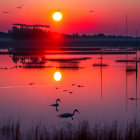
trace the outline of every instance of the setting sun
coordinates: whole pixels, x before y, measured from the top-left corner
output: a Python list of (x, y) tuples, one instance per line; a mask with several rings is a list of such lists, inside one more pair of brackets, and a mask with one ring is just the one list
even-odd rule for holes
[(62, 76), (61, 77), (61, 73), (59, 72), (55, 72), (54, 74), (54, 78), (56, 81), (60, 81)]
[(56, 21), (60, 21), (62, 18), (62, 13), (58, 12), (55, 12), (53, 15), (53, 19)]

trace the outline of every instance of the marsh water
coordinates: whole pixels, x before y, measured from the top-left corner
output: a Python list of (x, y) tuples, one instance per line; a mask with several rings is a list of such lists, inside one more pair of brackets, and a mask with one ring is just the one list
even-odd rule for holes
[[(48, 53), (31, 53), (32, 51), (26, 54), (15, 50), (10, 53), (2, 53), (5, 52), (9, 52), (12, 50), (8, 48), (9, 49), (1, 49), (0, 62), (0, 120), (2, 120), (10, 117), (17, 118), (21, 118), (25, 125), (26, 124), (33, 123), (33, 121), (47, 121), (51, 125), (56, 125), (65, 121), (75, 123), (82, 120), (87, 120), (90, 122), (109, 122), (115, 120), (122, 122), (127, 122), (135, 119), (139, 120), (140, 116), (140, 111), (139, 113), (140, 105), (139, 95), (140, 89), (140, 73), (139, 75), (140, 66), (138, 62), (137, 65), (138, 71), (126, 71), (127, 67), (136, 67), (136, 63), (116, 62), (116, 60), (124, 60), (128, 59), (135, 60), (137, 54), (133, 53), (128, 54), (124, 53), (102, 53), (109, 49), (105, 48), (101, 51), (97, 49), (96, 53), (88, 53), (84, 50), (85, 53), (73, 53), (74, 50), (63, 51), (63, 49), (51, 52), (45, 50), (43, 51)], [(75, 113), (73, 121), (71, 118), (59, 118), (58, 115), (65, 113), (73, 113), (73, 109), (78, 109), (81, 114)], [(61, 100), (57, 112), (55, 107), (50, 106), (51, 104), (55, 104), (58, 98)], [(114, 52), (117, 49), (109, 48), (110, 52)], [(94, 66), (94, 64), (107, 64), (105, 65)], [(128, 98), (133, 98), (137, 100), (131, 100)], [(138, 53), (138, 59), (139, 61), (139, 50)], [(117, 50), (118, 52), (123, 50)]]

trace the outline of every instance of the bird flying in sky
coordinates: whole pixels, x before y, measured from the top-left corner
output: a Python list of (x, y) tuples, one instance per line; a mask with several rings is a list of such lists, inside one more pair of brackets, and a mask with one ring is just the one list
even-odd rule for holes
[(19, 5), (21, 6), (19, 6), (15, 8), (20, 9), (25, 5)]
[(89, 12), (92, 13), (96, 11), (90, 10)]
[(1, 13), (8, 14), (11, 12), (5, 11), (4, 11)]

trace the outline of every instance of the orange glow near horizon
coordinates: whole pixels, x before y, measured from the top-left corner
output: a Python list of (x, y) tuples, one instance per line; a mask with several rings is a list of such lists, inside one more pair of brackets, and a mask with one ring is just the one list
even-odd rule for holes
[[(49, 25), (51, 31), (56, 32), (70, 34), (74, 33), (85, 34), (92, 34), (90, 35), (101, 33), (108, 34), (125, 35), (125, 16), (127, 13), (128, 17), (129, 31), (129, 35), (134, 35), (135, 37), (135, 31), (139, 29), (140, 20), (136, 17), (138, 17), (140, 1), (136, 0), (137, 1), (130, 0), (126, 2), (127, 1), (117, 0), (112, 1), (110, 0), (105, 0), (99, 1), (97, 0), (93, 1), (89, 0), (85, 1), (83, 0), (79, 2), (74, 0), (68, 1), (62, 0), (58, 1), (54, 0), (51, 1), (47, 0), (36, 1), (32, 0), (28, 1), (24, 1), (24, 5), (20, 10), (15, 7), (22, 4), (21, 2), (17, 2), (17, 0), (12, 0), (12, 2), (8, 2), (8, 0), (3, 1), (1, 0), (0, 3), (1, 8), (0, 17), (1, 21), (0, 26), (0, 31), (5, 32), (7, 32), (10, 28), (11, 30), (11, 25), (16, 22), (16, 23), (23, 24), (42, 24)], [(56, 15), (55, 20), (53, 17), (56, 12), (63, 14), (59, 18), (59, 15)], [(9, 12), (9, 14), (5, 14), (1, 11), (5, 11)], [(92, 10), (96, 12), (88, 12)]]

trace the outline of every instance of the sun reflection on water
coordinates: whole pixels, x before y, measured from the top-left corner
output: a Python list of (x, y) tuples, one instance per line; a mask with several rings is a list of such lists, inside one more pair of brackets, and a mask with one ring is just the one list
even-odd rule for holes
[(60, 81), (62, 77), (61, 73), (57, 71), (57, 72), (54, 73), (54, 77), (55, 81)]

